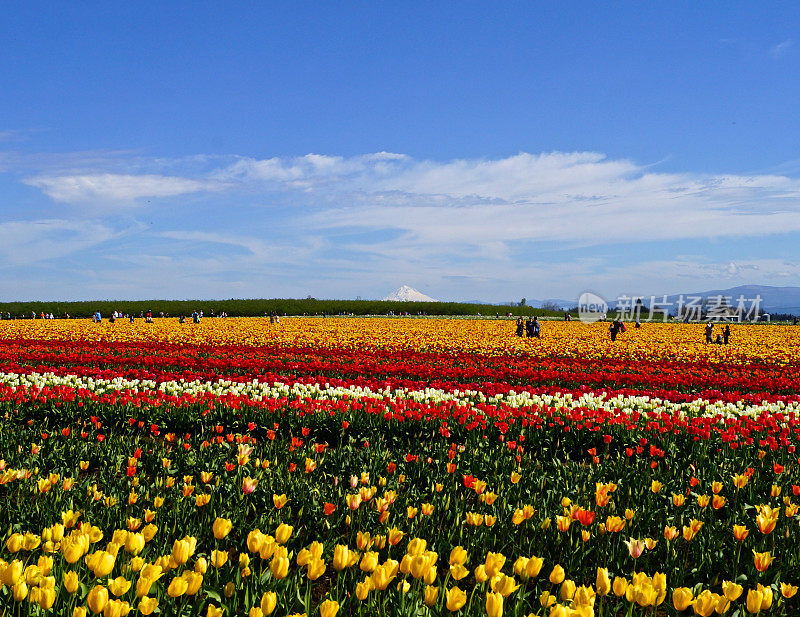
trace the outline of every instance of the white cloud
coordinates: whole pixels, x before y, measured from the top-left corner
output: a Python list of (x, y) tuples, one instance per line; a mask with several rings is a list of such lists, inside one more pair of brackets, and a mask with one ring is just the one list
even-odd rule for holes
[(162, 232), (158, 234), (162, 237), (178, 241), (197, 242), (228, 245), (245, 249), (251, 256), (263, 259), (268, 259), (276, 257), (277, 252), (276, 248), (261, 240), (243, 235), (225, 234), (211, 232), (178, 230)]
[(184, 194), (212, 190), (218, 190), (223, 188), (217, 183), (172, 176), (150, 174), (136, 175), (103, 173), (98, 174), (64, 175), (43, 175), (27, 178), (24, 183), (40, 189), (55, 201), (77, 204), (88, 203), (107, 203), (130, 204), (141, 198), (173, 197)]
[(12, 221), (0, 223), (0, 267), (26, 266), (36, 263), (66, 256), (101, 244), (120, 236), (110, 227), (102, 223), (89, 221), (71, 221), (55, 219), (28, 221)]
[[(198, 157), (170, 161), (137, 159), (122, 173), (48, 171), (28, 180), (56, 201), (74, 203), (132, 203), (147, 197), (173, 198), (167, 208), (147, 213), (147, 270), (183, 276), (197, 286), (210, 273), (221, 290), (227, 277), (248, 295), (263, 295), (264, 282), (281, 276), (283, 294), (380, 297), (403, 282), (445, 298), (502, 298), (504, 289), (523, 289), (528, 297), (537, 297), (529, 286), (547, 289), (541, 296), (558, 297), (577, 281), (591, 280), (599, 290), (625, 289), (625, 282), (656, 282), (668, 292), (715, 286), (712, 281), (785, 280), (781, 272), (796, 272), (797, 266), (765, 263), (771, 255), (769, 240), (742, 256), (717, 239), (752, 238), (800, 232), (800, 180), (776, 172), (747, 175), (668, 173), (625, 159), (612, 159), (595, 152), (521, 154), (495, 159), (419, 160), (400, 154), (382, 152), (351, 157), (316, 155), (262, 159)], [(685, 240), (695, 241), (702, 259), (676, 259), (618, 268), (611, 261), (570, 258), (563, 250), (585, 255), (589, 246), (607, 254), (618, 245), (639, 245), (643, 250)], [(180, 196), (203, 191), (217, 191), (214, 201), (196, 206), (188, 219)], [(136, 251), (117, 251), (121, 265), (139, 263)], [(192, 230), (182, 228), (190, 219)]]
[(188, 230), (173, 230), (156, 233), (157, 236), (180, 242), (191, 242), (224, 245), (243, 249), (245, 255), (218, 257), (215, 250), (205, 252), (206, 258), (214, 260), (216, 269), (226, 269), (237, 268), (245, 271), (249, 268), (266, 267), (276, 264), (299, 264), (311, 258), (313, 249), (319, 245), (313, 239), (301, 238), (271, 238), (267, 240), (250, 236), (243, 233), (239, 234)]
[[(658, 173), (627, 161), (612, 161), (597, 153), (554, 153), (537, 155), (521, 154), (503, 159), (485, 161), (463, 160), (444, 163), (406, 161), (379, 175), (361, 157), (359, 175), (325, 188), (325, 194), (338, 190), (341, 195), (306, 220), (319, 229), (359, 228), (372, 231), (397, 230), (393, 240), (352, 246), (358, 250), (400, 258), (426, 259), (438, 255), (497, 258), (511, 255), (508, 243), (564, 242), (573, 245), (604, 245), (621, 243), (770, 235), (800, 230), (800, 181), (779, 175), (727, 176)], [(315, 178), (311, 173), (295, 177), (313, 185)], [(351, 193), (354, 186), (361, 188), (358, 194)], [(336, 163), (345, 168), (348, 160)]]
[(770, 50), (770, 54), (776, 59), (782, 58), (793, 45), (794, 43), (793, 39), (788, 39), (781, 42), (774, 46)]

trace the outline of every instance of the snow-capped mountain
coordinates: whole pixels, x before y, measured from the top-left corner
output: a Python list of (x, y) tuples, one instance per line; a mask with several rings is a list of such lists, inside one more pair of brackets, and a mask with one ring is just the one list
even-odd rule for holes
[(382, 299), (386, 301), (431, 302), (436, 302), (438, 301), (406, 285), (403, 285), (391, 294)]

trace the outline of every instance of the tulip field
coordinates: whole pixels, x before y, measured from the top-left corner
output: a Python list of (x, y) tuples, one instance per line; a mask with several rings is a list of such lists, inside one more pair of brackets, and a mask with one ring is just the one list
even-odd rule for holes
[(704, 344), (703, 325), (647, 323), (610, 342), (607, 323), (542, 322), (542, 339), (517, 339), (512, 320), (286, 318), (276, 325), (263, 318), (224, 318), (186, 324), (158, 318), (153, 324), (80, 320), (0, 320), (0, 616), (116, 617), (130, 615), (195, 616), (550, 616), (799, 615), (800, 603), (800, 327), (733, 324), (730, 346)]

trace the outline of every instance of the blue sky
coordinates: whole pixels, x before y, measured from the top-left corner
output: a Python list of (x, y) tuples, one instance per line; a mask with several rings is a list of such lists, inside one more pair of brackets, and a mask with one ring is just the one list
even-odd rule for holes
[(749, 283), (796, 285), (800, 279), (800, 113), (800, 8), (794, 3), (397, 3), (28, 3), (5, 8), (0, 33), (0, 299), (304, 297), (380, 298), (405, 283), (439, 299), (499, 301), (549, 297), (574, 298), (586, 288), (608, 295), (694, 292)]

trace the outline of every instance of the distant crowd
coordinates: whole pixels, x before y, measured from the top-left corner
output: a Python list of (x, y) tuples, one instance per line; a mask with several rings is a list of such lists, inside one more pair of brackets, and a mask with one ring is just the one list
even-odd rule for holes
[[(516, 321), (515, 335), (520, 338), (541, 338), (541, 325), (537, 317), (528, 317), (527, 320), (520, 316)], [(705, 325), (705, 343), (710, 344), (729, 345), (731, 334), (731, 329), (729, 324), (725, 324), (725, 326), (715, 337), (714, 332), (714, 324), (710, 322)], [(627, 325), (621, 320), (612, 320), (609, 325), (609, 333), (611, 341), (614, 342), (619, 336), (627, 331)], [(641, 322), (638, 318), (634, 323), (634, 327), (637, 329), (641, 328)], [(568, 314), (564, 321), (570, 321)]]
[[(126, 319), (131, 323), (135, 323), (136, 317), (134, 314), (124, 313), (114, 310), (107, 320), (112, 323), (119, 319)], [(145, 323), (153, 323), (153, 311), (149, 310), (139, 312), (139, 318), (143, 318)], [(205, 316), (201, 309), (200, 311), (193, 311), (190, 316), (193, 323), (200, 323), (200, 320)], [(96, 311), (92, 317), (92, 321), (96, 323), (102, 323), (103, 318), (100, 311)], [(215, 315), (213, 308), (209, 316), (213, 318), (224, 318), (229, 317), (225, 311)], [(185, 314), (181, 314), (178, 318), (179, 323), (183, 324), (187, 322), (187, 318)], [(162, 311), (158, 313), (160, 318), (169, 318), (170, 314)]]
[(541, 327), (537, 317), (529, 318), (524, 321), (522, 317), (518, 317), (516, 324), (516, 337), (536, 338), (540, 338), (541, 331)]

